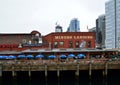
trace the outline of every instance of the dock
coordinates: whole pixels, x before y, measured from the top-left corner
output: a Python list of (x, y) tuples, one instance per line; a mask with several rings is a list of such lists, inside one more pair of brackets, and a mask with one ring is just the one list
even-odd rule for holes
[(90, 77), (92, 75), (92, 71), (95, 70), (102, 70), (103, 74), (103, 76), (107, 76), (108, 72), (108, 70), (120, 69), (120, 60), (118, 59), (113, 61), (106, 59), (79, 59), (81, 60), (77, 60), (66, 62), (68, 61), (64, 62), (57, 61), (45, 60), (0, 60), (0, 77), (2, 77), (2, 72), (9, 71), (11, 71), (13, 77), (17, 76), (17, 71), (22, 71), (20, 72), (26, 71), (28, 72), (28, 76), (31, 77), (31, 72), (34, 71), (44, 71), (45, 75), (46, 78), (48, 75), (48, 71), (55, 71), (58, 73), (56, 74), (59, 78), (60, 74), (60, 72), (63, 71), (75, 71), (75, 75), (78, 76), (79, 76), (80, 69), (81, 70), (88, 70), (89, 74)]

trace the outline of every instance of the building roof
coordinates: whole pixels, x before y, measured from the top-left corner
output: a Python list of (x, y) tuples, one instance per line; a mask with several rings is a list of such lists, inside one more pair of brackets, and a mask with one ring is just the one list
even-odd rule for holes
[(77, 34), (86, 35), (92, 35), (90, 34), (95, 35), (95, 33), (93, 32), (59, 32), (55, 33), (57, 32), (53, 32), (48, 34), (45, 36), (54, 35), (70, 35), (68, 36), (73, 35), (79, 35)]
[(22, 52), (12, 51), (1, 51), (0, 53), (1, 55), (8, 54), (20, 54)]
[(32, 35), (30, 34), (0, 34), (0, 44), (19, 44), (24, 40), (22, 39), (26, 39), (26, 41), (30, 40)]
[(25, 42), (29, 42), (29, 40), (32, 40), (33, 36), (34, 35), (39, 34), (39, 36), (41, 36), (40, 32), (39, 32), (35, 30), (30, 33), (0, 33), (0, 44), (19, 44), (25, 41)]
[(44, 49), (30, 50), (30, 49), (22, 51), (22, 53), (40, 53), (53, 52), (53, 53), (56, 52), (113, 52), (118, 50), (112, 49), (102, 49), (104, 50), (98, 49), (85, 49), (75, 48), (77, 49), (73, 48), (75, 49), (70, 48), (64, 49), (66, 48), (58, 49), (51, 49), (47, 48), (49, 49)]

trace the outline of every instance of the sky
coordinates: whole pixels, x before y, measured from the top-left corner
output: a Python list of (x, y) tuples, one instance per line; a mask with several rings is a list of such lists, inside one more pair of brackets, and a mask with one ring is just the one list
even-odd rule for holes
[(43, 35), (45, 35), (55, 31), (55, 29), (56, 23), (62, 26), (63, 27), (63, 31), (66, 32), (71, 20), (74, 18), (78, 18), (78, 19), (80, 22), (80, 31), (87, 31), (87, 25), (89, 29), (93, 27), (95, 27), (95, 21), (100, 15), (105, 14), (105, 0), (0, 0), (0, 33), (29, 33), (34, 30), (40, 31), (39, 32)]

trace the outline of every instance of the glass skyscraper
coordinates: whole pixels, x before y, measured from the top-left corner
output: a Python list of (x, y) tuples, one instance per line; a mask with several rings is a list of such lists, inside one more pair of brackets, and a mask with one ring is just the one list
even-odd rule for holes
[(105, 47), (105, 15), (103, 14), (104, 15), (100, 15), (96, 20), (96, 42), (97, 46), (102, 48)]
[(75, 18), (71, 20), (70, 23), (70, 24), (67, 31), (70, 32), (79, 32), (80, 31), (79, 22), (77, 18)]
[(106, 48), (110, 49), (108, 48), (120, 48), (120, 0), (110, 0), (106, 2), (105, 5), (106, 19), (106, 40), (105, 42)]

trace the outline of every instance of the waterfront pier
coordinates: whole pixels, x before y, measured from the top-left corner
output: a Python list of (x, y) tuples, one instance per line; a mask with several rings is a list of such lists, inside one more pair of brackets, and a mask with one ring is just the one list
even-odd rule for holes
[(15, 61), (13, 60), (5, 61), (7, 60), (3, 61), (4, 60), (0, 61), (0, 75), (2, 78), (2, 72), (5, 71), (10, 71), (12, 72), (12, 76), (15, 77), (17, 74), (16, 75), (17, 71), (22, 71), (20, 72), (27, 71), (28, 73), (29, 78), (32, 74), (30, 73), (33, 71), (44, 71), (45, 73), (45, 77), (49, 76), (48, 75), (48, 71), (55, 71), (58, 73), (56, 74), (59, 78), (60, 74), (60, 72), (63, 71), (75, 71), (75, 75), (78, 76), (79, 76), (79, 72), (82, 70), (88, 70), (89, 72), (89, 76), (93, 75), (92, 74), (92, 71), (95, 70), (101, 70), (103, 71), (103, 75), (107, 75), (108, 73), (107, 69), (108, 70), (115, 69), (120, 69), (120, 61), (118, 60), (114, 61), (110, 61), (105, 59), (94, 60), (85, 59), (81, 60), (70, 62), (57, 62), (46, 60), (19, 60)]
[[(23, 72), (25, 71), (30, 78), (31, 76), (33, 71), (36, 72), (34, 71), (40, 72), (44, 72), (45, 77), (47, 77), (49, 73), (47, 72), (52, 71), (56, 71), (57, 78), (58, 77), (60, 77), (62, 71), (74, 71), (76, 76), (79, 77), (80, 75), (80, 71), (86, 70), (87, 72), (88, 70), (88, 75), (91, 77), (94, 70), (101, 70), (101, 74), (102, 72), (103, 76), (107, 76), (109, 74), (108, 71), (109, 70), (120, 69), (120, 59), (118, 56), (119, 51), (117, 50), (112, 49), (108, 50), (89, 49), (43, 49), (35, 50), (29, 49), (31, 50), (26, 50), (18, 52), (11, 52), (13, 51), (7, 52), (0, 52), (1, 57), (0, 62), (0, 77), (2, 77), (3, 72), (11, 72), (11, 75), (14, 77), (16, 77), (18, 72)], [(4, 55), (10, 56), (13, 55), (12, 57), (17, 56), (17, 57), (13, 59), (9, 59), (5, 56)], [(79, 54), (84, 56), (84, 57), (77, 58)], [(61, 55), (63, 56), (64, 54), (64, 58), (66, 55), (67, 57), (63, 59), (61, 59)], [(38, 55), (41, 57), (42, 55), (42, 58), (38, 58), (34, 58)], [(29, 55), (29, 58), (25, 57)], [(71, 53), (72, 57), (69, 56)], [(19, 56), (20, 54), (21, 58), (19, 58)], [(5, 58), (4, 60), (4, 56)], [(50, 58), (51, 57), (53, 58)]]

